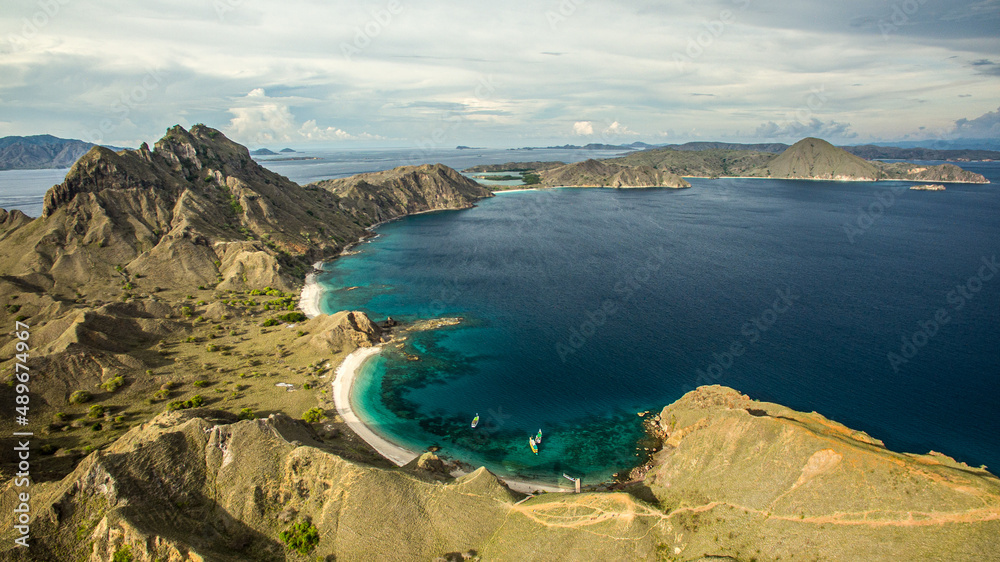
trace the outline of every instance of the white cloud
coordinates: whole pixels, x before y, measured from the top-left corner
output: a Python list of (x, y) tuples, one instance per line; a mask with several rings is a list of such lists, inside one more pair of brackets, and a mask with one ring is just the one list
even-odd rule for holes
[(574, 123), (573, 128), (573, 134), (581, 136), (589, 136), (594, 134), (594, 131), (592, 123), (588, 121), (582, 121)]
[(227, 110), (234, 116), (230, 121), (226, 134), (239, 142), (257, 145), (278, 141), (337, 141), (360, 140), (384, 140), (381, 136), (364, 133), (354, 135), (334, 126), (320, 127), (315, 119), (309, 119), (299, 126), (287, 100), (280, 98), (270, 98), (263, 88), (255, 88), (239, 101), (238, 105)]
[(954, 136), (966, 138), (996, 138), (1000, 137), (1000, 107), (998, 110), (990, 112), (973, 119), (969, 119), (963, 118), (956, 121), (954, 130), (952, 133)]
[(626, 126), (614, 120), (603, 132), (605, 136), (639, 136), (639, 133), (633, 131)]

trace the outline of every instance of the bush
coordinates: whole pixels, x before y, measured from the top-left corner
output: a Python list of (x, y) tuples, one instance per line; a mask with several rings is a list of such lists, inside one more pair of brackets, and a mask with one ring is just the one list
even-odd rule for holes
[(91, 393), (85, 390), (79, 390), (72, 393), (69, 399), (69, 404), (82, 404), (90, 401), (92, 397)]
[(264, 322), (262, 324), (263, 327), (269, 327), (276, 326), (281, 322), (273, 318), (269, 318), (271, 319), (268, 319)]
[(133, 562), (133, 555), (130, 546), (124, 545), (116, 550), (113, 556), (112, 562)]
[(315, 407), (308, 410), (304, 413), (302, 418), (305, 422), (310, 423), (317, 423), (327, 418), (326, 417), (325, 412), (321, 408)]
[(278, 319), (284, 322), (292, 323), (297, 322), (301, 322), (307, 320), (307, 318), (305, 314), (301, 312), (292, 312), (282, 315), (278, 316)]
[(208, 344), (205, 349), (209, 352), (215, 352), (219, 351), (219, 347), (215, 344)]
[(101, 384), (102, 388), (103, 388), (108, 392), (113, 392), (124, 385), (124, 378), (120, 375), (108, 380)]
[(99, 418), (103, 417), (104, 413), (106, 412), (106, 408), (101, 405), (92, 405), (89, 409), (88, 413), (88, 417), (95, 418)]
[(199, 388), (203, 388), (209, 386), (209, 381), (203, 380), (198, 380), (193, 383), (194, 386)]
[(241, 420), (251, 420), (256, 419), (256, 416), (251, 408), (247, 407), (240, 410), (238, 417)]
[(196, 395), (187, 401), (174, 401), (168, 404), (168, 409), (170, 411), (200, 407), (204, 402), (204, 397), (200, 395)]
[(308, 521), (299, 521), (286, 530), (279, 533), (279, 538), (286, 544), (289, 549), (305, 555), (312, 551), (317, 545), (320, 539), (318, 529)]

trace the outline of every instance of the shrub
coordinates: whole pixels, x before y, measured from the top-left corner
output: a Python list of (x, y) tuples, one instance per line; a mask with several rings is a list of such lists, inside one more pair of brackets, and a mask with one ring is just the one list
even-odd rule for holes
[(315, 407), (308, 410), (304, 413), (302, 418), (305, 422), (310, 423), (317, 423), (327, 418), (326, 417), (325, 412), (321, 408)]
[(276, 326), (281, 322), (273, 318), (269, 318), (271, 319), (268, 319), (264, 322), (262, 324), (263, 327), (269, 327)]
[(183, 306), (181, 309), (182, 314), (187, 317), (189, 317), (193, 315), (193, 310), (191, 307), (187, 306)]
[(117, 376), (104, 382), (101, 386), (108, 392), (113, 392), (124, 385), (124, 378), (121, 376)]
[(320, 539), (318, 529), (308, 521), (299, 521), (287, 529), (279, 534), (279, 538), (284, 542), (289, 549), (305, 555), (312, 551), (317, 545)]
[(199, 388), (203, 388), (209, 386), (209, 381), (203, 380), (198, 380), (193, 383), (194, 386)]
[(54, 421), (59, 422), (64, 422), (69, 418), (68, 414), (67, 414), (63, 412), (59, 412), (53, 415), (53, 417)]
[(88, 413), (88, 417), (94, 418), (98, 418), (103, 417), (104, 413), (106, 412), (106, 408), (102, 405), (92, 405), (89, 409)]
[(205, 349), (209, 352), (215, 352), (219, 351), (219, 347), (215, 344), (208, 344)]
[(240, 420), (251, 420), (256, 419), (256, 416), (251, 408), (247, 407), (240, 410), (238, 416)]
[(85, 390), (80, 390), (73, 392), (69, 398), (69, 404), (82, 404), (90, 401), (92, 397), (91, 393)]
[(130, 546), (124, 545), (116, 550), (113, 556), (112, 562), (133, 562), (133, 557)]

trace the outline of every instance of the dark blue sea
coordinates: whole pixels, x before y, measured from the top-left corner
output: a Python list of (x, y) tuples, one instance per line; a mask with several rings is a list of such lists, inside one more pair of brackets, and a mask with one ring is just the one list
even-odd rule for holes
[[(360, 253), (326, 264), (324, 310), (361, 309), (379, 320), (461, 316), (460, 326), (417, 334), (368, 363), (354, 397), (357, 408), (379, 432), (421, 450), (435, 444), (446, 455), (510, 475), (556, 482), (564, 472), (593, 483), (634, 465), (642, 428), (636, 412), (661, 409), (697, 385), (718, 383), (756, 398), (819, 413), (883, 440), (890, 449), (907, 452), (941, 451), (969, 464), (1000, 468), (1000, 277), (996, 270), (1000, 244), (1000, 164), (974, 163), (962, 165), (991, 177), (992, 185), (948, 185), (946, 192), (910, 191), (906, 182), (857, 183), (694, 178), (688, 190), (562, 189), (501, 194), (468, 210), (419, 215), (381, 226), (377, 238), (356, 248)], [(539, 455), (530, 453), (526, 439), (540, 428), (546, 434)], [(468, 424), (477, 412), (483, 421), (475, 431)]]

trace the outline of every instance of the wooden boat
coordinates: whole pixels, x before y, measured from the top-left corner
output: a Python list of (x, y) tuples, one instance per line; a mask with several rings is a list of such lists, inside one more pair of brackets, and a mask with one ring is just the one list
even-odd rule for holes
[(540, 444), (542, 441), (542, 431), (543, 430), (539, 429), (537, 435), (535, 436), (535, 440), (536, 444)]
[(535, 441), (533, 437), (529, 437), (529, 445), (533, 453), (537, 455), (538, 453), (538, 449)]
[(477, 413), (475, 417), (473, 419), (471, 423), (471, 428), (476, 428), (479, 422), (480, 418), (479, 414)]

